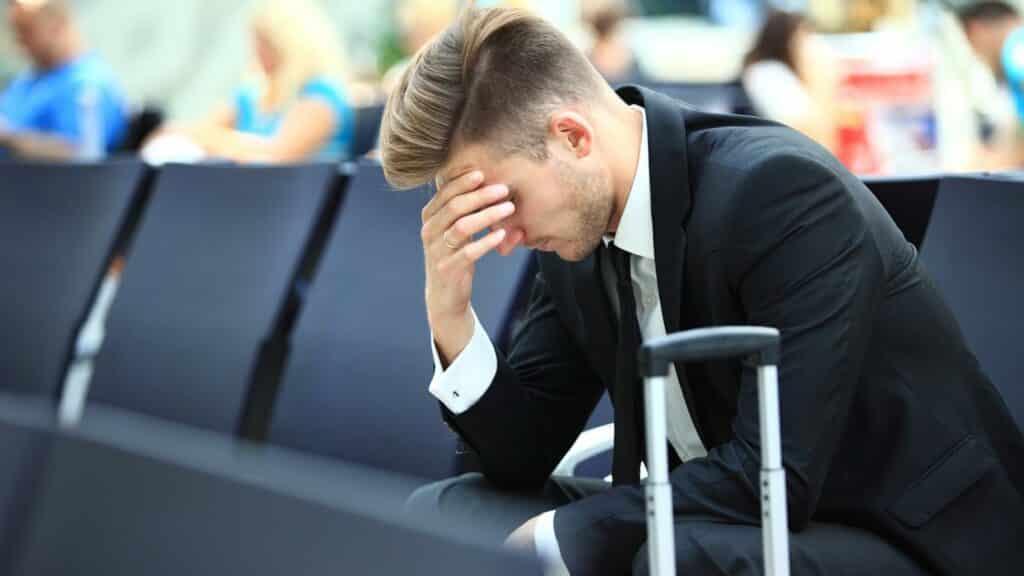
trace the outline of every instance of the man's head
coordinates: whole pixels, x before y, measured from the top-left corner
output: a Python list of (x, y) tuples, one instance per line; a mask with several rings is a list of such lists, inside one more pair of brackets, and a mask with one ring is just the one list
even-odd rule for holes
[(1001, 56), (1004, 42), (1009, 34), (1023, 23), (1018, 10), (1006, 2), (996, 1), (983, 1), (969, 4), (959, 11), (958, 15), (969, 43), (982, 60), (987, 64), (998, 77), (1002, 78), (1004, 74), (1001, 63)]
[(60, 65), (74, 55), (78, 48), (78, 36), (73, 22), (70, 8), (64, 0), (8, 0), (8, 20), (18, 43), (37, 68), (48, 69)]
[(458, 20), (417, 54), (388, 101), (381, 131), (382, 160), (387, 180), (398, 188), (414, 187), (434, 180), (439, 186), (471, 170), (482, 170), (486, 183), (507, 184), (517, 212), (501, 225), (508, 231), (506, 244), (520, 240), (529, 247), (555, 251), (565, 259), (578, 260), (590, 253), (613, 224), (616, 153), (624, 144), (615, 140), (622, 109), (630, 113), (584, 57), (552, 24), (518, 9), (468, 9)]

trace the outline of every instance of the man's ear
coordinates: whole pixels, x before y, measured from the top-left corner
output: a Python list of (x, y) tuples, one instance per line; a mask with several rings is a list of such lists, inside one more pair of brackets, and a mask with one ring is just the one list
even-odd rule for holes
[(578, 158), (586, 157), (591, 153), (594, 135), (592, 126), (582, 115), (570, 110), (563, 110), (551, 114), (549, 121), (549, 134), (554, 140), (556, 146), (563, 146), (570, 152)]

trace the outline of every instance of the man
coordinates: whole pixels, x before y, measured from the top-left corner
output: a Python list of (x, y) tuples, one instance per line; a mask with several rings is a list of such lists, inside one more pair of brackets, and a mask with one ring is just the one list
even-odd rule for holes
[[(638, 475), (642, 447), (642, 388), (636, 376), (636, 344), (642, 339), (701, 326), (750, 323), (781, 329), (780, 404), (794, 573), (907, 574), (1017, 573), (1024, 558), (1018, 535), (1023, 531), (1024, 442), (1002, 401), (966, 346), (953, 317), (918, 262), (916, 253), (867, 189), (824, 150), (790, 129), (759, 119), (701, 113), (652, 91), (628, 86), (615, 94), (563, 35), (539, 19), (514, 10), (472, 10), (420, 52), (389, 99), (382, 127), (382, 158), (387, 179), (400, 188), (436, 181), (438, 191), (423, 210), (427, 310), (438, 365), (429, 391), (442, 403), (446, 419), (478, 453), (484, 474), (456, 479), (423, 489), (412, 504), (436, 506), (459, 523), (497, 519), (518, 543), (534, 544), (542, 555), (574, 574), (618, 574), (645, 570), (645, 505)], [(736, 362), (674, 366), (667, 398), (679, 573), (757, 573), (760, 565), (759, 438), (755, 376)], [(527, 316), (506, 358), (491, 346), (470, 305), (475, 262), (491, 251), (507, 253), (518, 245), (542, 251)], [(615, 403), (614, 487), (548, 478), (606, 388)]]
[(95, 158), (103, 155), (117, 144), (125, 128), (126, 120), (125, 105), (111, 71), (97, 56), (88, 52), (69, 7), (64, 0), (8, 0), (8, 19), (17, 41), (31, 61), (32, 69), (18, 76), (0, 95), (0, 147), (7, 147), (17, 156), (58, 159), (77, 157)]

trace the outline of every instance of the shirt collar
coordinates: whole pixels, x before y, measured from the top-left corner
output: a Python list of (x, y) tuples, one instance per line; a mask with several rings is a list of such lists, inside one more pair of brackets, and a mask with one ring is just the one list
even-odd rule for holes
[(631, 107), (640, 110), (642, 119), (642, 135), (635, 176), (616, 232), (613, 237), (606, 236), (605, 243), (612, 242), (621, 249), (631, 254), (653, 260), (655, 256), (651, 207), (651, 195), (646, 114), (643, 107), (632, 105)]

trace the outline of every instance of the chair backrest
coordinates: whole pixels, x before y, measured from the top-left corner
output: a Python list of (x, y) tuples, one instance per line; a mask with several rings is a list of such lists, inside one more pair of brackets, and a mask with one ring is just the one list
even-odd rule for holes
[(750, 104), (742, 85), (738, 82), (714, 83), (648, 82), (643, 84), (651, 89), (687, 103), (698, 109), (710, 112), (721, 113), (750, 113)]
[(107, 322), (106, 337), (96, 361), (88, 399), (224, 432), (235, 430), (249, 375), (261, 340), (267, 336), (290, 289), (306, 245), (332, 195), (339, 193), (337, 167), (325, 163), (295, 166), (167, 166), (158, 176), (150, 203), (135, 238)]
[(156, 106), (148, 105), (130, 115), (128, 119), (126, 128), (120, 142), (114, 148), (114, 153), (134, 153), (140, 150), (148, 137), (164, 124), (165, 116), (163, 110)]
[(864, 182), (883, 206), (903, 233), (906, 239), (920, 249), (930, 220), (941, 177), (937, 175), (930, 176), (881, 178), (877, 177), (864, 178)]
[[(274, 443), (428, 478), (441, 478), (453, 472), (454, 437), (440, 417), (438, 404), (427, 391), (433, 368), (423, 297), (424, 270), (420, 212), (430, 195), (426, 189), (404, 192), (391, 191), (385, 182), (379, 165), (363, 162), (350, 185), (345, 204), (293, 335), (291, 353), (274, 410), (268, 439)], [(508, 257), (487, 255), (478, 266), (474, 288), (474, 308), (490, 334), (501, 334), (508, 318), (529, 257), (525, 250)]]
[(55, 420), (52, 402), (48, 399), (21, 395), (16, 396), (0, 394), (0, 479), (0, 574), (11, 574), (24, 537), (24, 528), (32, 511), (32, 504), (35, 500), (45, 464), (49, 440), (44, 432)]
[(400, 514), (404, 482), (379, 472), (323, 463), (273, 450), (254, 450), (223, 436), (101, 409), (75, 432), (45, 430), (53, 441), (11, 570), (4, 573), (21, 576), (45, 574), (145, 574), (155, 576), (245, 574), (252, 576), (298, 573), (397, 574), (429, 572), (462, 575), (540, 574), (536, 563), (465, 535)]
[(1021, 328), (1024, 324), (1024, 305), (1020, 302), (1024, 289), (1024, 260), (1020, 253), (1024, 240), (1024, 182), (978, 177), (947, 177), (941, 183), (921, 253), (926, 268), (955, 314), (968, 342), (983, 368), (1005, 399), (1020, 428), (1024, 428), (1024, 366), (1021, 362)]
[(0, 391), (56, 396), (72, 353), (75, 339), (121, 234), (129, 226), (135, 202), (140, 196), (147, 169), (138, 162), (120, 161), (105, 164), (71, 165), (0, 163), (0, 273), (3, 277), (0, 299)]
[(383, 103), (356, 108), (355, 113), (355, 124), (351, 154), (351, 158), (358, 158), (368, 153), (376, 147), (384, 108)]

